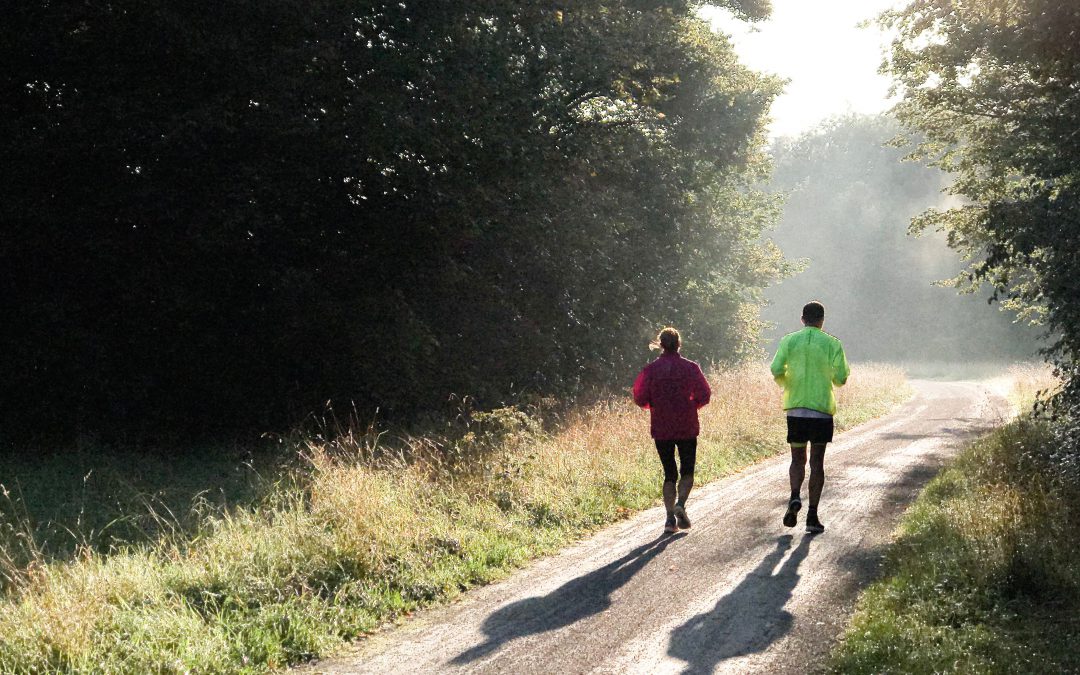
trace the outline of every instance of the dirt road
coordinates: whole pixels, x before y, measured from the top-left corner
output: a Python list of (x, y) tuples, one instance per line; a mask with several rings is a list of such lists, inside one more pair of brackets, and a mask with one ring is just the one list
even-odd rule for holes
[(302, 669), (312, 673), (459, 672), (504, 673), (802, 673), (816, 670), (846, 623), (859, 590), (875, 577), (883, 550), (901, 512), (963, 440), (1000, 423), (1007, 414), (1007, 403), (979, 382), (914, 382), (916, 396), (893, 414), (838, 436), (826, 455), (826, 482), (820, 510), (827, 532), (812, 536), (781, 524), (787, 493), (787, 459), (782, 456), (760, 463), (739, 474), (696, 490), (687, 506), (694, 523), (691, 531), (662, 537), (663, 509), (653, 508), (606, 529), (557, 556), (542, 560), (502, 582), (472, 592), (454, 604), (418, 614), (404, 626), (358, 643), (350, 653)]

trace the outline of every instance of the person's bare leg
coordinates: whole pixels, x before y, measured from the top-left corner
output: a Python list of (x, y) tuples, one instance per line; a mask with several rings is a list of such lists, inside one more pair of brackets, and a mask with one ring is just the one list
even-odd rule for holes
[(816, 510), (822, 492), (824, 481), (824, 470), (823, 466), (826, 444), (811, 444), (809, 463), (810, 463), (810, 475), (808, 484), (809, 498), (809, 508)]
[(791, 492), (788, 507), (783, 519), (783, 524), (788, 527), (793, 527), (797, 522), (797, 515), (802, 506), (799, 497), (805, 474), (806, 452), (805, 444), (801, 445), (791, 444), (791, 463), (789, 469)]
[(694, 478), (693, 474), (680, 476), (677, 487), (677, 504), (685, 506), (689, 494), (694, 484)]
[(805, 465), (807, 460), (805, 444), (799, 445), (791, 444), (791, 463), (789, 469), (789, 474), (791, 490), (791, 498), (798, 498), (805, 476)]
[(689, 529), (691, 526), (691, 521), (687, 513), (685, 506), (687, 498), (693, 485), (693, 474), (685, 474), (680, 476), (678, 483), (678, 500), (675, 507), (675, 515), (679, 529)]
[(676, 483), (673, 481), (665, 481), (663, 484), (663, 500), (666, 511), (669, 516), (673, 515), (676, 501)]
[(806, 532), (815, 534), (823, 532), (825, 528), (818, 517), (817, 509), (824, 482), (824, 470), (823, 466), (826, 444), (811, 444), (810, 454), (809, 505), (806, 520)]

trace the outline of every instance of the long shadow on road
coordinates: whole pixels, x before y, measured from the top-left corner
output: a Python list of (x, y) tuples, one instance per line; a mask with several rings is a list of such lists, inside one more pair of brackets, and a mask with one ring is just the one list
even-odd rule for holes
[(664, 550), (670, 542), (682, 538), (684, 533), (664, 535), (631, 551), (624, 556), (601, 568), (572, 580), (547, 595), (528, 598), (510, 604), (497, 610), (484, 620), (482, 628), (487, 637), (486, 641), (456, 656), (450, 663), (457, 665), (468, 664), (491, 653), (515, 639), (564, 627), (605, 610), (611, 605), (611, 594), (626, 583), (652, 559)]
[(799, 580), (798, 567), (806, 557), (813, 535), (804, 536), (779, 569), (775, 569), (793, 543), (793, 535), (784, 535), (778, 538), (775, 549), (730, 592), (720, 599), (714, 608), (693, 617), (673, 631), (668, 650), (669, 655), (687, 663), (684, 673), (711, 673), (720, 662), (734, 657), (762, 651), (791, 630), (793, 619), (791, 614), (783, 609)]

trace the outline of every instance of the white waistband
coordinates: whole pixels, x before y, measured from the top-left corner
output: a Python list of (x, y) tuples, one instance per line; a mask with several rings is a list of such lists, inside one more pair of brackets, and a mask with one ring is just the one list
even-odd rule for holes
[(831, 419), (833, 416), (827, 413), (807, 408), (793, 408), (786, 411), (787, 416), (792, 417), (812, 418), (823, 419)]

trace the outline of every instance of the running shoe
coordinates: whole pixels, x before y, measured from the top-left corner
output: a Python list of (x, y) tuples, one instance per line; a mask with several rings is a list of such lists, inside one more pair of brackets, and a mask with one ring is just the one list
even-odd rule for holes
[(808, 515), (806, 521), (806, 533), (815, 534), (824, 532), (825, 528), (818, 518), (816, 512), (811, 511)]
[(675, 515), (669, 514), (666, 519), (664, 530), (665, 533), (674, 533), (678, 531), (678, 527)]
[(685, 530), (691, 528), (691, 522), (687, 514), (684, 506), (676, 504), (674, 511), (674, 515), (676, 519), (678, 527)]
[(789, 502), (788, 508), (783, 518), (783, 524), (787, 527), (794, 527), (797, 522), (797, 514), (801, 509), (801, 500), (797, 498), (793, 498)]

